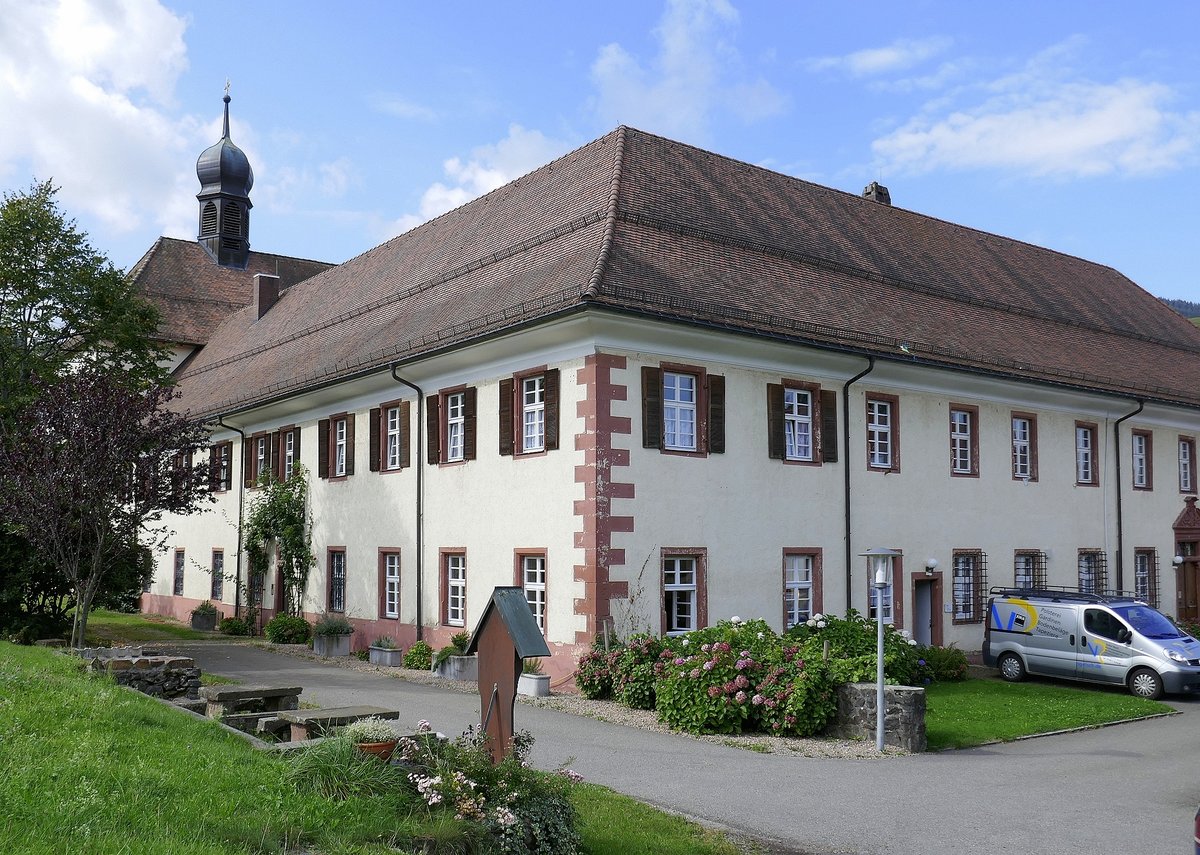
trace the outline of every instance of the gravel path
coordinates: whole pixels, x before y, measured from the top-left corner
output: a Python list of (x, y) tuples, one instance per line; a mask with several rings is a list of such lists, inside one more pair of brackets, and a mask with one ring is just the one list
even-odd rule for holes
[[(825, 738), (788, 738), (757, 734), (721, 735), (694, 735), (674, 730), (659, 722), (655, 711), (633, 709), (612, 701), (590, 700), (576, 693), (563, 692), (540, 698), (517, 696), (521, 703), (574, 715), (584, 716), (617, 725), (662, 733), (745, 749), (750, 751), (802, 758), (881, 759), (872, 742)], [(254, 640), (255, 645), (269, 650), (348, 669), (441, 688), (465, 694), (478, 694), (477, 683), (448, 680), (428, 671), (372, 665), (354, 657), (323, 657), (316, 655), (308, 645), (280, 645)], [(882, 757), (906, 756), (908, 752), (888, 745)]]

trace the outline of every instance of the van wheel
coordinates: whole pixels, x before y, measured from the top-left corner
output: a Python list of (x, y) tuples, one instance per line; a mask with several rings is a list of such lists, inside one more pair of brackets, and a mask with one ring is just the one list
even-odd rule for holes
[(1158, 699), (1163, 693), (1163, 682), (1161, 677), (1153, 670), (1149, 668), (1138, 668), (1131, 673), (1128, 679), (1128, 685), (1130, 692), (1136, 696), (1152, 700)]
[(1000, 656), (997, 662), (997, 666), (1003, 679), (1010, 682), (1018, 682), (1024, 679), (1026, 675), (1026, 670), (1019, 656), (1015, 653), (1007, 652)]

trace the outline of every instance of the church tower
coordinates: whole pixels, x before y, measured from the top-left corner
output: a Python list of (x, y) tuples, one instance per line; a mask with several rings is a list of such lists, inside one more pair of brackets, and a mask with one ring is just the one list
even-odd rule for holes
[(229, 119), (230, 98), (227, 84), (224, 99), (224, 115), (223, 134), (221, 140), (204, 151), (198, 159), (196, 169), (201, 188), (197, 196), (200, 208), (198, 241), (219, 265), (241, 269), (246, 269), (249, 252), (249, 212), (252, 205), (248, 196), (253, 184), (253, 173), (245, 154), (230, 140)]

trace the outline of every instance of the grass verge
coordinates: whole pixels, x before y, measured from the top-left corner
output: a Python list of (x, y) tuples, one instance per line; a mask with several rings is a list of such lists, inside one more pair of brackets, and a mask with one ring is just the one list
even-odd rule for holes
[(926, 730), (929, 750), (969, 747), (995, 741), (1006, 741), (1025, 736), (1144, 717), (1173, 711), (1168, 705), (1135, 697), (1122, 690), (1099, 687), (1079, 687), (1035, 680), (1011, 684), (992, 677), (953, 683), (940, 683), (926, 688)]
[(89, 614), (87, 630), (88, 643), (104, 646), (119, 646), (144, 642), (182, 640), (210, 640), (216, 638), (224, 638), (213, 633), (194, 630), (188, 625), (169, 617), (147, 614), (114, 612), (97, 608)]
[[(289, 760), (254, 748), (208, 721), (199, 721), (103, 679), (82, 674), (77, 660), (45, 649), (19, 647), (0, 641), (0, 852), (28, 855), (59, 855), (68, 829), (71, 850), (102, 855), (151, 851), (161, 855), (232, 855), (305, 851), (320, 855), (380, 855), (408, 851), (460, 852), (470, 847), (471, 829), (427, 812), (400, 789), (353, 796), (339, 802), (314, 792), (299, 792), (288, 782)], [(585, 852), (595, 855), (610, 853), (693, 853), (721, 855), (738, 851), (722, 837), (599, 787), (583, 785), (574, 793)]]

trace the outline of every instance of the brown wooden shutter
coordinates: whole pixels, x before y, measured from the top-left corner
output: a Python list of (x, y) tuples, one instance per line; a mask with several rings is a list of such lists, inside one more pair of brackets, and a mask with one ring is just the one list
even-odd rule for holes
[(663, 440), (662, 374), (659, 368), (645, 366), (641, 369), (642, 379), (642, 402), (643, 446), (647, 448), (663, 448)]
[(427, 399), (427, 462), (433, 466), (440, 462), (440, 396), (434, 395)]
[(546, 450), (556, 450), (559, 446), (559, 394), (560, 374), (559, 369), (549, 369), (544, 376), (544, 399), (545, 431), (544, 445)]
[(345, 416), (346, 424), (346, 470), (345, 474), (349, 476), (354, 474), (355, 422), (356, 424), (356, 413), (350, 413)]
[(282, 455), (281, 432), (277, 431), (270, 434), (268, 438), (268, 455), (267, 468), (277, 480), (282, 480)]
[(410, 401), (403, 401), (400, 405), (400, 429), (401, 433), (400, 442), (400, 464), (401, 468), (406, 468), (411, 465), (410, 442), (411, 437), (410, 422)]
[(721, 375), (713, 375), (709, 374), (706, 378), (708, 405), (708, 453), (725, 453), (725, 378)]
[(221, 488), (219, 477), (219, 459), (221, 446), (215, 445), (209, 447), (209, 462), (208, 487), (209, 491), (217, 491)]
[(382, 460), (381, 437), (383, 429), (383, 408), (372, 408), (369, 412), (369, 471), (380, 471), (383, 467)]
[(837, 393), (832, 390), (821, 390), (820, 395), (820, 406), (821, 410), (819, 443), (823, 462), (838, 462), (838, 435)]
[(322, 419), (318, 421), (318, 462), (317, 473), (320, 478), (329, 478), (329, 455), (330, 419)]
[(472, 460), (476, 458), (476, 390), (473, 386), (463, 390), (464, 402), (464, 460)]
[(247, 439), (243, 441), (243, 472), (244, 486), (247, 488), (253, 488), (255, 482), (251, 450), (253, 440)]
[(515, 446), (514, 427), (515, 387), (514, 380), (509, 378), (501, 381), (499, 389), (498, 417), (499, 435), (499, 454), (504, 455), (513, 455)]
[(768, 457), (772, 459), (785, 459), (786, 453), (786, 444), (784, 426), (784, 386), (780, 384), (767, 384), (767, 420)]

